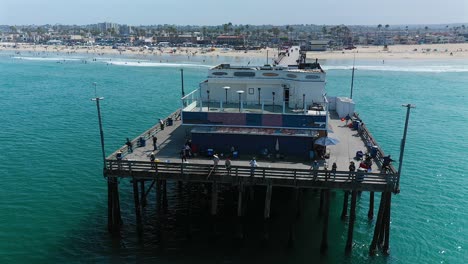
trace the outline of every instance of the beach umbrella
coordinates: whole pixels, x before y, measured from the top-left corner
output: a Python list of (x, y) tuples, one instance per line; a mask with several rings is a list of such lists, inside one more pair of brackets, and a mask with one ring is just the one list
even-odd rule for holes
[(315, 140), (314, 144), (325, 146), (334, 145), (338, 144), (340, 141), (338, 139), (329, 137), (322, 137)]

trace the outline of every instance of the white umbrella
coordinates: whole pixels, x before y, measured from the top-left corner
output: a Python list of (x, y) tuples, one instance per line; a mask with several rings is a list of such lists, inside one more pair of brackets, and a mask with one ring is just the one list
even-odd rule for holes
[(338, 139), (329, 137), (322, 137), (315, 140), (314, 144), (325, 146), (334, 145), (338, 144), (340, 141)]

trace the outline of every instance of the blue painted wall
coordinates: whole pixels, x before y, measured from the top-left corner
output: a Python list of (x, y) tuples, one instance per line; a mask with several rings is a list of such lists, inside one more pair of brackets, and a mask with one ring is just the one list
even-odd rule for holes
[(256, 136), (254, 135), (227, 134), (192, 133), (192, 144), (196, 145), (197, 149), (203, 152), (210, 148), (219, 153), (229, 153), (231, 146), (234, 146), (242, 157), (249, 156), (255, 156), (259, 157), (262, 149), (267, 148), (270, 153), (275, 153), (276, 140), (278, 139), (280, 148), (280, 153), (287, 156), (293, 156), (306, 159), (309, 157), (309, 152), (312, 148), (312, 138), (306, 137), (265, 136), (267, 135)]
[(245, 113), (229, 113), (215, 112), (211, 113), (201, 112), (183, 112), (183, 120), (184, 124), (205, 124), (231, 126), (229, 125), (238, 126), (256, 126), (260, 127), (264, 124), (271, 124), (270, 126), (284, 127), (289, 128), (298, 128), (317, 127), (316, 123), (325, 123), (327, 117), (323, 116), (290, 115), (281, 115), (280, 123), (276, 122), (269, 122), (263, 119), (271, 118), (274, 115), (269, 115)]

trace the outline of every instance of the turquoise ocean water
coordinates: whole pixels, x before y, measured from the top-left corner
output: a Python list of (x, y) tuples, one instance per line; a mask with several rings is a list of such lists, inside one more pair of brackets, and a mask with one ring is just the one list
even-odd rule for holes
[[(342, 192), (332, 194), (328, 256), (320, 256), (320, 220), (317, 216), (318, 194), (313, 192), (306, 193), (303, 214), (296, 226), (296, 246), (290, 250), (286, 247), (287, 227), (282, 220), (287, 214), (287, 206), (281, 198), (274, 198), (272, 213), (273, 220), (271, 238), (268, 244), (261, 243), (261, 217), (253, 216), (244, 243), (234, 240), (230, 213), (226, 208), (219, 229), (221, 235), (215, 242), (211, 241), (203, 205), (196, 209), (192, 241), (186, 240), (183, 234), (185, 202), (170, 185), (168, 213), (164, 218), (157, 218), (154, 201), (150, 201), (144, 215), (145, 236), (140, 240), (136, 233), (131, 187), (128, 181), (120, 182), (123, 224), (122, 239), (113, 239), (107, 232), (107, 190), (101, 171), (99, 136), (95, 104), (90, 99), (94, 94), (93, 82), (97, 82), (97, 94), (104, 97), (102, 111), (107, 154), (122, 145), (126, 137), (133, 138), (178, 107), (180, 94), (180, 68), (184, 68), (186, 92), (194, 90), (204, 78), (209, 66), (226, 61), (235, 64), (247, 64), (248, 59), (167, 57), (130, 59), (100, 58), (95, 62), (85, 56), (75, 55), (50, 55), (44, 58), (4, 52), (0, 54), (0, 178), (0, 263), (102, 262), (209, 263), (267, 262), (272, 263), (343, 263), (466, 263), (468, 259), (467, 151), (468, 147), (468, 61), (397, 61), (361, 61), (357, 63), (354, 97), (356, 109), (387, 154), (398, 157), (406, 110), (401, 104), (411, 103), (417, 106), (412, 110), (400, 194), (393, 197), (391, 227), (391, 256), (368, 257), (368, 249), (373, 233), (373, 223), (367, 220), (368, 194), (363, 194), (358, 201), (353, 254), (348, 258), (343, 254), (348, 228), (339, 219), (342, 203)], [(351, 61), (323, 61), (326, 70), (328, 95), (349, 96)], [(230, 204), (230, 198), (226, 194), (221, 203)]]

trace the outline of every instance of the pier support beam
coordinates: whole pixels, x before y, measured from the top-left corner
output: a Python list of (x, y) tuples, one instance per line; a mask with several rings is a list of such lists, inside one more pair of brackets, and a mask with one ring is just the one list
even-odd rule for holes
[(244, 237), (243, 228), (243, 204), (244, 188), (243, 184), (239, 184), (238, 187), (238, 193), (237, 212), (237, 237), (241, 239), (245, 238)]
[(371, 220), (373, 219), (374, 209), (374, 193), (372, 190), (370, 193), (370, 201), (368, 215), (368, 219)]
[(383, 253), (388, 255), (390, 252), (389, 240), (390, 236), (390, 223), (391, 203), (391, 197), (392, 193), (390, 192), (385, 192), (386, 196), (386, 214), (385, 212), (386, 218), (384, 219), (385, 223), (385, 228), (384, 232), (385, 236), (384, 244), (382, 249)]
[(138, 233), (141, 233), (142, 231), (142, 225), (141, 212), (141, 208), (139, 199), (138, 182), (139, 181), (134, 178), (133, 179), (133, 188), (134, 196), (135, 210), (137, 226)]
[(140, 194), (141, 198), (140, 199), (141, 203), (141, 207), (143, 208), (146, 207), (147, 201), (146, 202), (145, 189), (145, 184), (144, 180), (140, 180)]
[(343, 206), (341, 216), (341, 220), (345, 220), (347, 216), (348, 206), (349, 191), (344, 191), (344, 195)]
[(322, 254), (326, 253), (328, 249), (328, 227), (329, 217), (330, 197), (330, 191), (331, 190), (328, 189), (324, 190), (324, 206), (323, 217), (324, 215), (323, 222), (322, 237), (321, 246), (320, 250)]
[(299, 188), (295, 188), (293, 192), (292, 205), (292, 209), (293, 211), (289, 220), (290, 221), (289, 226), (288, 245), (290, 247), (292, 247), (294, 243), (295, 237), (295, 221), (298, 217), (298, 216), (300, 209), (297, 208), (300, 207), (300, 199), (299, 199), (301, 191)]
[(164, 211), (167, 211), (168, 207), (167, 190), (167, 180), (162, 180), (162, 203)]
[(161, 180), (157, 179), (156, 182), (156, 201), (157, 209), (159, 212), (161, 208), (162, 192), (162, 184)]
[(348, 235), (346, 244), (345, 251), (348, 255), (351, 252), (353, 243), (353, 238), (354, 224), (356, 216), (356, 207), (357, 191), (353, 189), (351, 197), (351, 204), (349, 221), (348, 230)]
[(108, 231), (115, 234), (119, 232), (122, 223), (120, 211), (119, 191), (118, 188), (118, 180), (115, 178), (107, 178), (108, 186)]
[(192, 184), (189, 182), (188, 181), (186, 185), (187, 193), (187, 198), (186, 202), (187, 206), (187, 215), (186, 219), (187, 223), (187, 239), (191, 239), (192, 231), (191, 219), (192, 213), (192, 190), (191, 192)]
[(215, 180), (212, 184), (211, 199), (211, 214), (212, 216), (216, 216), (217, 212), (218, 196), (218, 185)]
[(212, 228), (212, 232), (213, 236), (216, 236), (217, 230), (216, 226), (217, 222), (217, 216), (218, 196), (218, 185), (216, 181), (213, 181), (211, 191), (211, 216)]
[(324, 194), (325, 190), (323, 189), (321, 189), (320, 192), (320, 202), (319, 206), (318, 215), (320, 218), (323, 214), (324, 200)]
[(270, 184), (268, 184), (266, 188), (265, 202), (264, 213), (264, 239), (267, 240), (268, 240), (269, 236), (269, 227), (270, 211), (271, 205), (272, 189), (272, 185)]
[(380, 201), (379, 210), (377, 216), (376, 224), (375, 227), (374, 232), (373, 239), (370, 246), (369, 253), (372, 256), (376, 254), (377, 250), (377, 245), (379, 240), (382, 235), (381, 233), (382, 229), (382, 225), (384, 216), (386, 201), (385, 195), (382, 193)]

